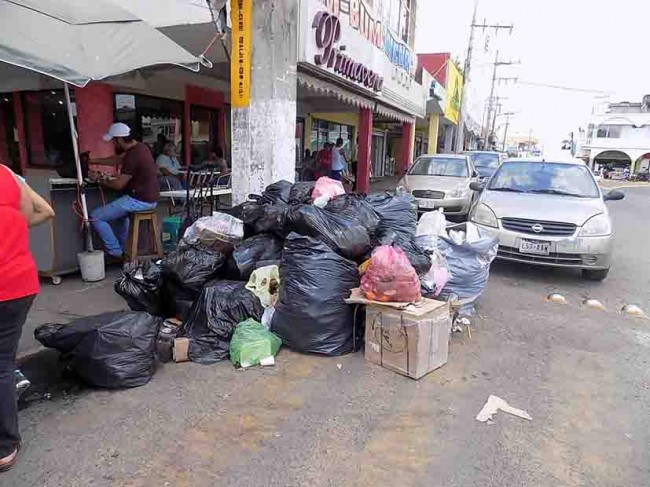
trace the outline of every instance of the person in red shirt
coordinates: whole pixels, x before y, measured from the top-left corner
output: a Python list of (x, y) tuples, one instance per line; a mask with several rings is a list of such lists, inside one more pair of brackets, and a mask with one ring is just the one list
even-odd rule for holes
[[(155, 163), (150, 149), (145, 145), (132, 138), (130, 128), (124, 123), (114, 123), (103, 137), (105, 141), (113, 141), (116, 153), (122, 156), (122, 165), (121, 172), (116, 178), (108, 178), (94, 171), (89, 171), (90, 178), (95, 180), (101, 185), (107, 188), (125, 193), (120, 197), (103, 207), (95, 209), (91, 214), (91, 221), (93, 228), (101, 238), (108, 254), (114, 258), (122, 258), (125, 252), (126, 244), (130, 222), (129, 217), (130, 213), (151, 210), (155, 208), (159, 197), (158, 178), (158, 169)], [(110, 223), (115, 227), (114, 231)]]
[(324, 145), (322, 150), (318, 151), (316, 158), (316, 165), (315, 178), (317, 179), (324, 176), (330, 176), (332, 160), (332, 150), (333, 144), (327, 141)]
[(19, 432), (14, 375), (14, 361), (23, 326), (30, 308), (39, 289), (37, 269), (29, 248), (28, 227), (37, 225), (54, 217), (54, 212), (48, 203), (36, 193), (7, 167), (0, 163), (0, 224), (3, 230), (3, 234), (0, 240), (0, 473), (9, 470), (15, 464), (21, 441)]

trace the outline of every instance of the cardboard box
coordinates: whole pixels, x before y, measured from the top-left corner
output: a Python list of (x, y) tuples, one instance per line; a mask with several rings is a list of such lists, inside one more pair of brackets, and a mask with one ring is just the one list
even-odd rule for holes
[(426, 299), (421, 303), (401, 309), (381, 304), (367, 304), (366, 313), (365, 358), (369, 361), (411, 378), (418, 379), (445, 364), (448, 357), (448, 345), (451, 328), (450, 308), (448, 303)]

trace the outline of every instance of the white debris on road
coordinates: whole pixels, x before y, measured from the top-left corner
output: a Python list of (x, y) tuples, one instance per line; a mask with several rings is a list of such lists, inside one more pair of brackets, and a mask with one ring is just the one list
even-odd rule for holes
[(500, 410), (507, 413), (514, 415), (523, 419), (532, 420), (532, 417), (525, 411), (512, 407), (504, 400), (497, 396), (490, 395), (486, 403), (476, 417), (476, 420), (482, 422), (486, 422), (492, 419), (492, 416)]

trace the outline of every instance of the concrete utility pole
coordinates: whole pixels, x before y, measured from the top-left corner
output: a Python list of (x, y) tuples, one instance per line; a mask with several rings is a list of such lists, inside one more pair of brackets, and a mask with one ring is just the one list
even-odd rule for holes
[(502, 152), (506, 151), (507, 140), (507, 136), (510, 122), (510, 117), (515, 114), (513, 113), (515, 112), (508, 112), (502, 115), (506, 116), (506, 120), (504, 133), (502, 147)]
[(463, 83), (462, 92), (459, 109), (459, 115), (458, 128), (455, 147), (455, 152), (458, 153), (462, 152), (464, 147), (464, 126), (466, 115), (466, 108), (465, 100), (467, 93), (467, 86), (470, 79), (471, 64), (473, 49), (475, 32), (475, 28), (482, 28), (485, 32), (485, 29), (492, 28), (497, 32), (502, 29), (508, 29), (512, 33), (514, 25), (488, 24), (484, 21), (481, 25), (476, 23), (478, 7), (478, 0), (475, 0), (467, 52), (463, 70)]

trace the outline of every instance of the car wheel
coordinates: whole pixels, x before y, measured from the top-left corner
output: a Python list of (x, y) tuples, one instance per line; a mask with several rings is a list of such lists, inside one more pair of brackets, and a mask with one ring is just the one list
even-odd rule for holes
[(609, 273), (609, 269), (583, 269), (582, 274), (583, 278), (594, 281), (601, 281), (605, 279)]

